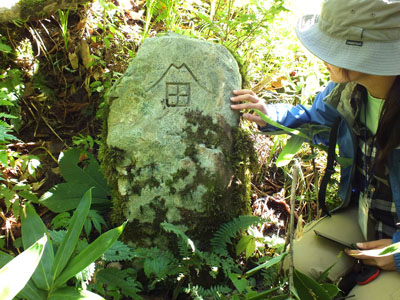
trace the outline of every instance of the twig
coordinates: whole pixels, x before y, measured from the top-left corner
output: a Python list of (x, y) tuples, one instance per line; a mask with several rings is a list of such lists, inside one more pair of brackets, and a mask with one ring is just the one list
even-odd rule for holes
[(293, 173), (291, 189), (290, 206), (290, 210), (289, 233), (289, 241), (290, 245), (289, 252), (289, 292), (292, 297), (292, 291), (294, 287), (293, 275), (294, 273), (294, 262), (293, 258), (294, 248), (293, 242), (294, 236), (294, 214), (295, 208), (296, 190), (298, 182), (299, 171), (300, 167), (298, 161), (295, 161)]

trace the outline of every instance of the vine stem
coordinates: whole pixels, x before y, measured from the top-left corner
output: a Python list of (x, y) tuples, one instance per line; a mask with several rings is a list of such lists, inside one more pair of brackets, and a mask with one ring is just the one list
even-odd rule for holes
[(289, 242), (290, 246), (289, 251), (289, 292), (292, 300), (292, 291), (294, 288), (294, 282), (293, 278), (294, 274), (294, 259), (293, 261), (294, 245), (293, 241), (294, 239), (294, 216), (295, 206), (296, 192), (296, 188), (298, 184), (298, 180), (300, 167), (299, 163), (296, 159), (293, 169), (292, 182), (291, 188), (290, 207), (289, 231)]

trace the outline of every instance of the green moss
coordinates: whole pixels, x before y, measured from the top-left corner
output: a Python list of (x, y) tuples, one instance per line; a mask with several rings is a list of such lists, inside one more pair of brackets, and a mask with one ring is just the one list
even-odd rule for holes
[[(201, 111), (192, 110), (185, 113), (187, 124), (184, 130), (186, 142), (185, 154), (194, 164), (194, 170), (181, 168), (167, 178), (164, 185), (171, 195), (178, 193), (183, 202), (191, 203), (193, 194), (201, 186), (205, 191), (200, 202), (203, 206), (201, 211), (196, 211), (189, 207), (182, 207), (178, 208), (179, 213), (173, 223), (188, 228), (187, 234), (200, 243), (203, 247), (207, 247), (214, 231), (234, 217), (250, 213), (250, 179), (252, 171), (257, 164), (257, 160), (249, 133), (239, 128), (232, 128), (223, 118), (213, 121), (211, 116), (203, 115)], [(116, 192), (114, 196), (113, 221), (117, 223), (125, 219), (127, 201), (131, 201), (129, 195), (141, 195), (141, 191), (145, 188), (158, 188), (161, 184), (157, 176), (157, 167), (154, 163), (136, 170), (134, 165), (127, 171), (126, 180), (131, 184), (126, 196), (118, 195), (118, 173), (115, 168), (122, 163), (122, 150), (109, 148), (106, 143), (106, 118), (104, 118), (104, 126), (102, 134), (103, 143), (99, 155), (106, 177)], [(151, 235), (158, 242), (167, 238), (164, 234), (160, 235), (161, 230), (160, 223), (164, 222), (169, 211), (167, 200), (156, 196), (151, 202), (139, 209), (151, 210), (154, 216), (151, 222), (140, 222), (135, 218), (126, 229), (124, 236), (137, 245), (148, 246), (153, 242)], [(233, 177), (229, 189), (225, 189), (227, 178), (222, 178), (222, 174), (212, 174), (201, 165), (198, 149), (199, 144), (203, 144), (208, 149), (220, 149), (225, 157), (224, 165), (232, 168)], [(184, 188), (174, 184), (186, 182)], [(164, 247), (168, 246), (164, 242)]]
[[(187, 147), (185, 153), (192, 161), (196, 162), (195, 173), (192, 183), (187, 185), (179, 194), (183, 199), (190, 197), (191, 193), (197, 189), (201, 183), (206, 189), (202, 200), (204, 212), (196, 212), (190, 209), (180, 208), (180, 213), (182, 220), (178, 222), (191, 229), (186, 233), (201, 243), (199, 244), (206, 246), (209, 242), (212, 233), (216, 230), (224, 223), (240, 215), (248, 214), (251, 212), (250, 205), (250, 192), (251, 174), (256, 170), (258, 161), (254, 149), (253, 143), (249, 136), (249, 133), (240, 128), (231, 128), (224, 120), (219, 120), (215, 124), (210, 116), (205, 116), (199, 111), (191, 111), (186, 114), (188, 126), (184, 129), (187, 135)], [(222, 149), (225, 159), (225, 165), (232, 166), (234, 176), (231, 181), (230, 187), (225, 191), (224, 184), (225, 178), (220, 178), (218, 174), (210, 174), (207, 170), (203, 169), (198, 161), (197, 145), (202, 143), (210, 149), (218, 148)]]
[(44, 7), (47, 5), (48, 0), (19, 0), (19, 4), (21, 8), (21, 16), (24, 20), (25, 19), (31, 16), (39, 14), (37, 13), (39, 12), (43, 12)]
[(100, 135), (100, 138), (102, 142), (100, 145), (98, 156), (103, 173), (108, 183), (112, 188), (112, 196), (113, 208), (118, 207), (118, 210), (114, 209), (113, 210), (111, 215), (111, 219), (114, 224), (121, 224), (126, 219), (123, 213), (126, 207), (127, 200), (128, 200), (126, 196), (122, 196), (118, 191), (118, 183), (117, 172), (115, 168), (121, 161), (123, 158), (123, 153), (124, 153), (121, 149), (110, 147), (108, 146), (106, 141), (107, 137), (107, 117), (105, 117), (109, 111), (109, 106), (106, 105), (104, 109), (104, 114), (102, 127)]

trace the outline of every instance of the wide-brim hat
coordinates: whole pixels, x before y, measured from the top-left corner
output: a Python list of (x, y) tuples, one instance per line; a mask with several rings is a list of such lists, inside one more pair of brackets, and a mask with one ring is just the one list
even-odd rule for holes
[(374, 75), (400, 75), (400, 0), (324, 0), (320, 15), (305, 15), (299, 21), (296, 28), (297, 37), (309, 51), (322, 60), (332, 65), (346, 69)]

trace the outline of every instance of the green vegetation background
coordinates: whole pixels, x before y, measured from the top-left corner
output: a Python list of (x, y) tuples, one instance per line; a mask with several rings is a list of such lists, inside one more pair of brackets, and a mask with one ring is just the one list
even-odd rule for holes
[[(30, 299), (28, 288), (36, 293), (35, 299), (55, 299), (69, 296), (73, 299), (223, 299), (307, 299), (313, 293), (324, 299), (331, 299), (336, 290), (330, 286), (314, 282), (297, 271), (291, 275), (294, 287), (279, 266), (285, 256), (289, 194), (293, 162), (302, 161), (300, 181), (297, 185), (296, 215), (300, 229), (304, 220), (311, 220), (319, 213), (315, 198), (319, 172), (324, 169), (325, 156), (316, 149), (305, 144), (283, 158), (279, 156), (287, 140), (286, 136), (266, 136), (258, 134), (253, 124), (241, 123), (254, 142), (259, 164), (258, 170), (252, 174), (252, 207), (254, 216), (243, 216), (225, 224), (215, 234), (210, 251), (200, 251), (186, 234), (171, 224), (163, 223), (165, 232), (177, 236), (178, 243), (175, 251), (163, 251), (159, 249), (133, 249), (117, 239), (123, 227), (113, 223), (108, 213), (112, 192), (105, 182), (103, 173), (97, 161), (106, 97), (111, 86), (124, 72), (143, 41), (158, 34), (173, 32), (223, 44), (234, 54), (240, 64), (245, 88), (250, 88), (269, 103), (281, 102), (310, 105), (314, 94), (328, 81), (322, 65), (300, 46), (294, 35), (294, 27), (297, 17), (306, 12), (318, 10), (319, 1), (249, 0), (189, 0), (185, 1), (163, 0), (132, 1), (128, 0), (97, 0), (72, 10), (60, 10), (55, 15), (14, 21), (0, 26), (0, 215), (2, 222), (0, 241), (0, 266), (4, 265), (20, 252), (36, 257), (29, 266), (34, 272), (28, 283), (13, 288), (20, 297)], [(78, 262), (87, 248), (100, 244), (99, 240), (108, 242), (96, 247), (98, 254)], [(336, 202), (333, 184), (328, 201)], [(85, 213), (78, 216), (80, 205), (86, 205)], [(29, 227), (37, 240), (28, 239)], [(35, 243), (43, 235), (48, 237), (43, 248), (43, 240)], [(10, 285), (18, 277), (6, 276)], [(9, 298), (0, 292), (0, 299)], [(39, 268), (50, 271), (40, 273)]]

